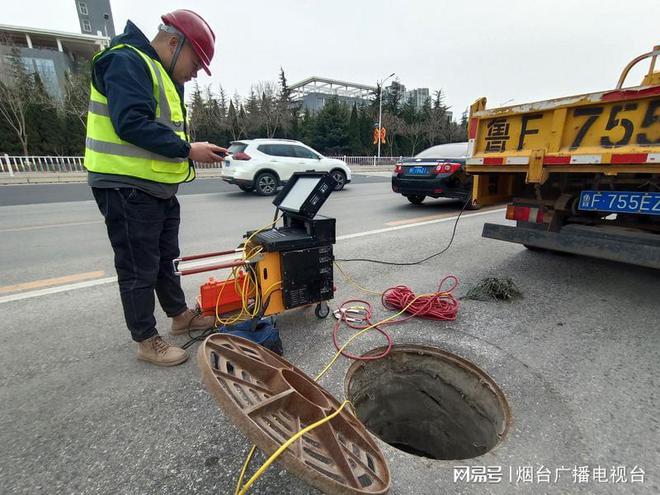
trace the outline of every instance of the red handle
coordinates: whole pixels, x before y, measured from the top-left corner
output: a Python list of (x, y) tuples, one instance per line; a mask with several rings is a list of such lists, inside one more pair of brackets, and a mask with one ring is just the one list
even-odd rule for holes
[(224, 255), (231, 254), (242, 251), (242, 249), (233, 249), (233, 250), (218, 252), (202, 254), (194, 255), (183, 257), (178, 258), (174, 261), (190, 261), (199, 259), (215, 257)]
[(246, 266), (248, 263), (242, 260), (228, 263), (224, 263), (189, 269), (185, 270), (175, 271), (175, 274), (183, 276), (188, 275), (221, 269), (226, 268), (231, 268), (235, 267)]

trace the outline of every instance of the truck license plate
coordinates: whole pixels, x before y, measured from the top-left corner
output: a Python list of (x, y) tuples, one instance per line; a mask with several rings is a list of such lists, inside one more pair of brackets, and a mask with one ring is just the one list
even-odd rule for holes
[(586, 211), (598, 211), (616, 213), (634, 213), (641, 214), (660, 215), (660, 192), (640, 192), (618, 191), (582, 191), (580, 194), (579, 209)]

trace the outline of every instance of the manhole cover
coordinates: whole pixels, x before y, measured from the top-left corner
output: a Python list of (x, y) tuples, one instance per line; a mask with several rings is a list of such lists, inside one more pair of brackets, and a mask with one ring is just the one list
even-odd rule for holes
[[(350, 367), (346, 379), (346, 396), (354, 404), (358, 417), (370, 431), (387, 443), (408, 453), (435, 459), (453, 460), (477, 457), (494, 448), (506, 434), (510, 420), (509, 408), (503, 393), (490, 377), (475, 365), (455, 355), (436, 348), (410, 345), (394, 346), (386, 358), (373, 361), (357, 361)], [(376, 355), (383, 352), (383, 348), (370, 351), (367, 355)]]
[[(245, 339), (219, 334), (209, 336), (199, 348), (198, 363), (202, 373), (202, 380), (227, 415), (255, 445), (269, 455), (301, 429), (320, 420), (336, 411), (342, 405), (330, 394), (290, 363), (259, 345)], [(326, 493), (339, 494), (386, 494), (390, 484), (389, 468), (383, 455), (364, 427), (345, 407), (340, 414), (321, 426), (307, 433), (294, 443), (278, 458), (278, 462), (303, 480)]]

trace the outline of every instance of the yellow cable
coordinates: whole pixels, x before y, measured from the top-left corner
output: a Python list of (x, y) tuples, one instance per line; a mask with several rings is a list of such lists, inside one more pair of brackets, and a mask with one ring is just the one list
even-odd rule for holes
[(264, 226), (254, 231), (246, 240), (244, 244), (246, 248), (250, 243), (253, 237), (262, 231), (272, 226), (277, 223), (281, 217), (282, 217), (283, 213), (280, 213), (275, 220)]
[(242, 467), (237, 484), (235, 488), (234, 495), (238, 495), (241, 490), (245, 473), (253, 457), (256, 450), (256, 445), (253, 445)]
[[(317, 422), (297, 432), (276, 450), (269, 458), (255, 473), (246, 484), (242, 486), (243, 479), (256, 450), (256, 445), (253, 445), (242, 467), (235, 491), (235, 495), (244, 495), (250, 487), (282, 453), (294, 442), (306, 433), (332, 419), (340, 413), (347, 404), (351, 404), (351, 409), (355, 410), (349, 400), (345, 400), (337, 411)], [(346, 343), (341, 347), (326, 366), (316, 377), (313, 381), (317, 381), (327, 373), (342, 353), (350, 344), (354, 340), (366, 332), (381, 324), (389, 321), (401, 315), (419, 298), (431, 295), (432, 294), (422, 294), (417, 296), (404, 307), (401, 311), (388, 317), (361, 330), (348, 339)], [(335, 264), (345, 279), (362, 291), (373, 294), (381, 295), (383, 293), (364, 288), (357, 283), (347, 274), (336, 261)], [(275, 286), (282, 283), (280, 281), (270, 286), (264, 293), (264, 299)], [(252, 238), (259, 231), (255, 231), (248, 239), (246, 243), (246, 247)]]
[[(332, 419), (332, 415), (298, 432), (280, 447), (259, 469), (250, 479), (246, 485), (241, 488), (241, 484), (246, 470), (253, 457), (254, 453), (256, 449), (256, 445), (253, 446), (244, 463), (236, 488), (235, 495), (244, 495), (249, 487), (262, 475), (265, 470), (288, 446), (305, 433), (326, 421)], [(423, 294), (417, 296), (399, 312), (391, 316), (365, 328), (355, 334), (340, 348), (332, 359), (328, 364), (316, 377), (313, 381), (318, 381), (334, 364), (338, 358), (348, 345), (355, 339), (367, 331), (377, 326), (401, 315), (419, 298), (430, 295), (431, 294)], [(334, 415), (338, 414), (345, 405), (351, 401), (346, 400), (338, 411)], [(354, 410), (352, 403), (350, 407)]]
[(282, 453), (293, 443), (305, 434), (331, 420), (335, 417), (340, 414), (343, 408), (350, 402), (346, 399), (335, 412), (312, 424), (299, 431), (278, 448), (238, 492), (238, 495), (244, 495), (249, 488)]
[(334, 364), (338, 358), (351, 342), (369, 330), (374, 328), (379, 325), (391, 320), (401, 315), (419, 298), (427, 296), (429, 294), (423, 294), (417, 296), (399, 312), (391, 316), (369, 326), (356, 333), (350, 338), (347, 341), (337, 352), (325, 368), (315, 377), (314, 381), (318, 381)]

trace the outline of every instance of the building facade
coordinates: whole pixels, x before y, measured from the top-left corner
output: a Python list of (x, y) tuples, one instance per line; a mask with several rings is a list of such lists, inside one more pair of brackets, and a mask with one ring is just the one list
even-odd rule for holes
[(351, 106), (355, 104), (359, 106), (369, 104), (373, 101), (377, 88), (373, 86), (366, 85), (313, 76), (304, 80), (289, 86), (292, 101), (301, 105), (302, 111), (307, 110), (311, 113), (316, 113), (322, 108), (330, 97), (335, 97), (341, 102)]
[(417, 110), (421, 110), (426, 103), (431, 101), (430, 92), (429, 88), (417, 88), (405, 92), (404, 102), (412, 101), (412, 102)]
[(115, 36), (115, 31), (113, 17), (109, 0), (75, 0), (76, 8), (80, 25), (81, 33), (109, 37), (111, 38)]
[(8, 67), (14, 57), (18, 58), (27, 72), (38, 73), (47, 92), (53, 97), (60, 98), (64, 95), (65, 75), (66, 71), (75, 71), (79, 66), (85, 66), (94, 53), (108, 46), (109, 39), (103, 36), (93, 35), (87, 35), (8, 25), (0, 25), (0, 80), (5, 81), (11, 72)]

